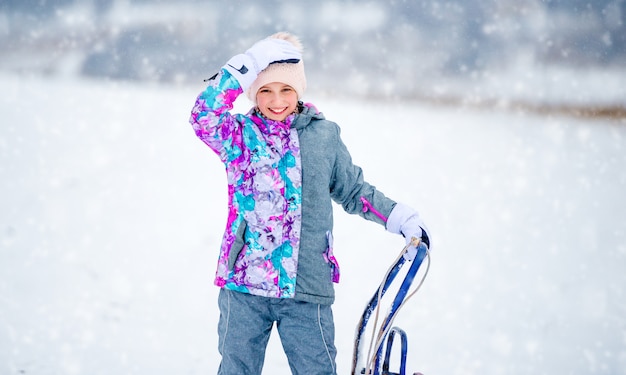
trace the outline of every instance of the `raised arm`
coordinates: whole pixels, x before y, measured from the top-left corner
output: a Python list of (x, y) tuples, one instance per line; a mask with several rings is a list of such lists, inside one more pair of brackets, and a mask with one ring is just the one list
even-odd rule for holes
[(224, 161), (228, 160), (229, 154), (237, 153), (235, 136), (241, 134), (240, 127), (242, 122), (236, 117), (230, 114), (234, 102), (239, 95), (244, 92), (253, 84), (259, 73), (271, 63), (287, 61), (296, 62), (301, 59), (301, 52), (291, 43), (285, 40), (273, 38), (266, 38), (256, 43), (244, 53), (236, 55), (229, 60), (218, 73), (209, 80), (207, 88), (198, 96), (191, 113), (190, 122), (197, 136), (217, 153)]

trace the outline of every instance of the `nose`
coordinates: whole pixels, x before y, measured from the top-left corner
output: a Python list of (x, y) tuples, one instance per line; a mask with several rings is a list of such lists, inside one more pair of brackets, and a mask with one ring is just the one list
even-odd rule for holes
[(280, 92), (272, 92), (271, 97), (271, 101), (276, 101), (281, 99), (281, 97)]

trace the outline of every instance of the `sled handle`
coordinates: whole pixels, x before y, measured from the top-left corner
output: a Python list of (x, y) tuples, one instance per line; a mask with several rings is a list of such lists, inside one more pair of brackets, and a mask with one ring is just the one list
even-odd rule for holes
[[(403, 305), (419, 290), (427, 275), (430, 264), (429, 259), (426, 271), (419, 284), (413, 291), (409, 293), (410, 286), (423, 260), (429, 257), (427, 246), (418, 239), (413, 238), (411, 243), (407, 244), (384, 276), (379, 287), (367, 305), (357, 326), (355, 338), (351, 375), (370, 373), (367, 375), (380, 375), (380, 363), (384, 341), (388, 334), (395, 317)], [(379, 303), (383, 296), (406, 262), (404, 255), (408, 248), (416, 243), (418, 251), (394, 299), (390, 310), (380, 327), (378, 327), (378, 315), (380, 307)], [(375, 317), (374, 330), (367, 357), (363, 358), (363, 334), (373, 313)], [(365, 359), (365, 367), (361, 367), (363, 359)], [(378, 339), (374, 340), (378, 329)]]
[[(408, 342), (406, 332), (398, 327), (392, 327), (388, 335), (386, 348), (384, 361), (382, 367), (382, 375), (406, 375), (406, 363), (408, 347)], [(391, 351), (392, 351), (393, 342), (396, 332), (400, 337), (401, 341), (400, 354), (400, 369), (399, 373), (393, 373), (389, 372)]]
[(401, 284), (397, 293), (391, 305), (390, 309), (379, 330), (377, 336), (377, 340), (372, 340), (376, 345), (372, 348), (377, 348), (375, 356), (371, 358), (374, 372), (373, 375), (379, 375), (380, 363), (382, 356), (382, 352), (384, 341), (392, 328), (393, 321), (404, 304), (421, 288), (430, 267), (430, 261), (427, 262), (427, 268), (422, 278), (411, 293), (409, 290), (420, 267), (424, 259), (428, 257), (428, 249), (425, 244), (418, 242), (418, 251), (415, 258), (410, 266), (410, 268)]

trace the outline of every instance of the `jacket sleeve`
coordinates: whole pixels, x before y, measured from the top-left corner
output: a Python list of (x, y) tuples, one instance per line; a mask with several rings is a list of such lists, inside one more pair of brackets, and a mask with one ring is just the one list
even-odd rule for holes
[[(347, 148), (341, 139), (339, 126), (336, 126), (337, 132), (335, 161), (330, 186), (331, 197), (336, 202), (341, 205), (344, 210), (351, 214), (357, 214), (368, 220), (376, 222), (382, 225), (386, 225), (387, 219), (396, 202), (386, 196), (372, 185), (364, 180), (363, 172), (361, 168), (354, 164)], [(363, 199), (370, 203), (372, 207), (364, 209)]]
[(220, 156), (223, 162), (229, 161), (241, 154), (242, 130), (244, 119), (239, 115), (232, 115), (230, 112), (236, 99), (243, 91), (238, 82), (227, 70), (223, 69), (210, 79), (207, 87), (197, 98), (189, 120), (197, 136), (201, 140)]

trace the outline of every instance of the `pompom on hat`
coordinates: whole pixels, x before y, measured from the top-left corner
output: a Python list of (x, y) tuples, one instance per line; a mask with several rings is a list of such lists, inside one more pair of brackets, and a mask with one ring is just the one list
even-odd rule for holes
[[(306, 80), (302, 58), (298, 63), (272, 63), (266, 68), (258, 74), (257, 78), (246, 92), (247, 97), (256, 104), (256, 95), (259, 89), (268, 83), (277, 82), (283, 83), (292, 87), (296, 92), (299, 100), (302, 96), (306, 88)], [(280, 32), (267, 37), (272, 38), (285, 40), (291, 43), (302, 53), (303, 47), (299, 39), (295, 36), (286, 32)]]

